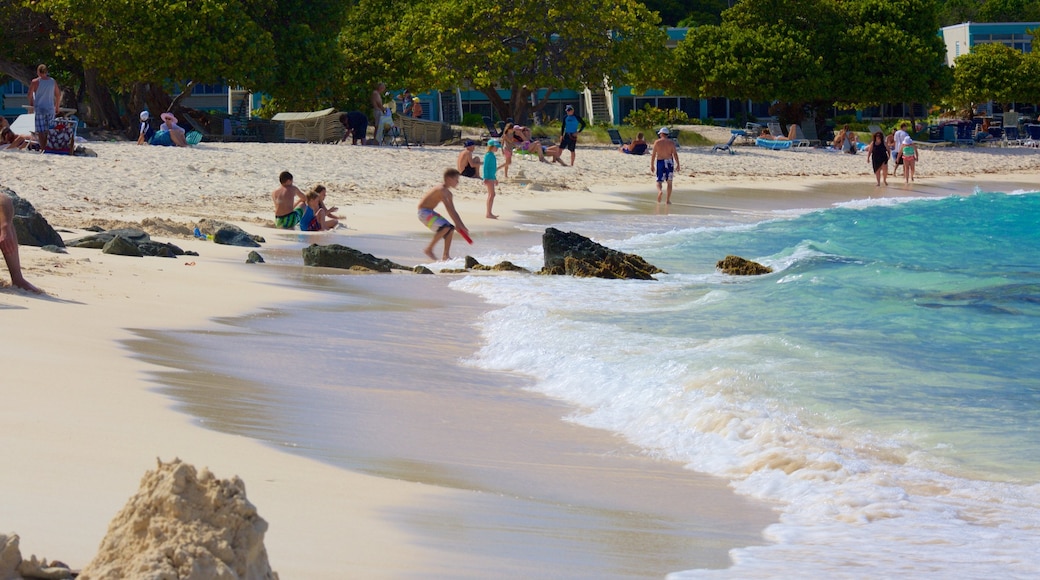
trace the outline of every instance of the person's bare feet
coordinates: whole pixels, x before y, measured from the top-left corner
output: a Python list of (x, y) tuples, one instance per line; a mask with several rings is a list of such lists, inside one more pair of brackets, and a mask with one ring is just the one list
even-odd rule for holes
[(442, 258), (442, 261), (448, 261), (452, 259), (450, 255), (448, 254), (444, 254)]
[(487, 219), (498, 219), (499, 216), (492, 214), (488, 213), (486, 216)]
[(426, 256), (432, 260), (436, 261), (435, 255), (433, 253), (431, 249), (427, 248), (425, 250), (424, 248), (424, 253)]

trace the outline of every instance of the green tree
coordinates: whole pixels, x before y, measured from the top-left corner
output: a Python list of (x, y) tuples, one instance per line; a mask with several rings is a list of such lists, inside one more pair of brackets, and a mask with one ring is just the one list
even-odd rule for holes
[[(666, 35), (657, 25), (658, 18), (636, 0), (575, 0), (569, 3), (537, 2), (526, 0), (433, 0), (406, 12), (400, 23), (401, 34), (407, 35), (420, 65), (413, 71), (417, 84), (412, 87), (444, 89), (459, 86), (471, 86), (488, 97), (499, 116), (526, 119), (530, 113), (541, 111), (555, 90), (602, 86), (605, 78), (615, 85), (647, 83), (652, 77), (646, 72), (667, 63)], [(499, 89), (509, 90), (508, 101), (499, 93)]]
[(1040, 20), (1040, 1), (1036, 0), (985, 0), (978, 9), (977, 18), (979, 22), (1011, 22), (1034, 21)]
[(971, 52), (960, 56), (955, 60), (953, 73), (954, 81), (952, 94), (957, 104), (973, 106), (974, 104), (992, 100), (1005, 106), (1026, 96), (1018, 75), (1023, 70), (1023, 53), (1000, 43), (987, 43), (974, 46)]

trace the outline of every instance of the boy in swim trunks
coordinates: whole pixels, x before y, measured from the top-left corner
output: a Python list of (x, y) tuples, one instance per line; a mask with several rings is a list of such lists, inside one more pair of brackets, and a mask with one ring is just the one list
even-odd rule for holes
[(677, 150), (674, 143), (669, 137), (669, 130), (663, 126), (658, 133), (659, 137), (653, 144), (650, 162), (651, 166), (651, 172), (656, 174), (657, 202), (661, 203), (662, 193), (662, 183), (667, 182), (667, 191), (666, 204), (671, 204), (670, 198), (672, 193), (674, 173), (680, 171), (680, 165)]
[[(458, 186), (460, 172), (456, 169), (450, 168), (444, 171), (443, 184), (432, 188), (426, 193), (418, 205), (418, 219), (425, 225), (434, 232), (433, 238), (424, 250), (424, 254), (432, 260), (436, 260), (433, 251), (434, 246), (439, 240), (444, 239), (442, 260), (451, 260), (450, 249), (453, 233), (456, 228), (463, 232), (469, 233), (453, 205), (453, 194), (449, 188)], [(435, 211), (436, 207), (442, 203), (456, 225), (453, 225)]]
[(289, 171), (284, 171), (278, 176), (281, 186), (273, 191), (271, 195), (274, 206), (276, 227), (283, 229), (292, 229), (299, 224), (306, 210), (306, 199), (302, 191), (293, 184), (293, 176)]

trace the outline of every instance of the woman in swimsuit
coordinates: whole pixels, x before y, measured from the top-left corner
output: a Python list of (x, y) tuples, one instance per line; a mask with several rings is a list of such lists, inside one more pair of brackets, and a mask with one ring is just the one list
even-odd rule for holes
[(904, 170), (905, 184), (915, 180), (915, 170), (916, 162), (919, 158), (918, 150), (911, 137), (906, 137), (900, 147), (900, 154), (904, 163)]
[(547, 162), (544, 157), (544, 153), (540, 142), (533, 140), (531, 129), (528, 127), (520, 127), (522, 137), (522, 141), (517, 146), (520, 150), (536, 154), (541, 162)]
[(868, 163), (872, 164), (874, 174), (877, 182), (877, 186), (881, 186), (883, 177), (885, 186), (887, 186), (887, 181), (889, 153), (885, 141), (884, 134), (880, 131), (874, 133), (871, 142), (868, 146), (867, 151)]

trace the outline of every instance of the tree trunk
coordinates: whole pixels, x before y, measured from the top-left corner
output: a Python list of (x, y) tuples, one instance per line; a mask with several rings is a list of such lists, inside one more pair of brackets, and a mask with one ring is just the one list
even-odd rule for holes
[(32, 80), (36, 76), (35, 69), (36, 68), (5, 60), (0, 58), (0, 76), (8, 76), (19, 81), (28, 86)]
[(96, 125), (111, 130), (123, 130), (125, 126), (111, 93), (107, 87), (99, 81), (96, 69), (85, 69), (84, 74), (84, 82), (88, 98), (91, 106), (90, 111)]

